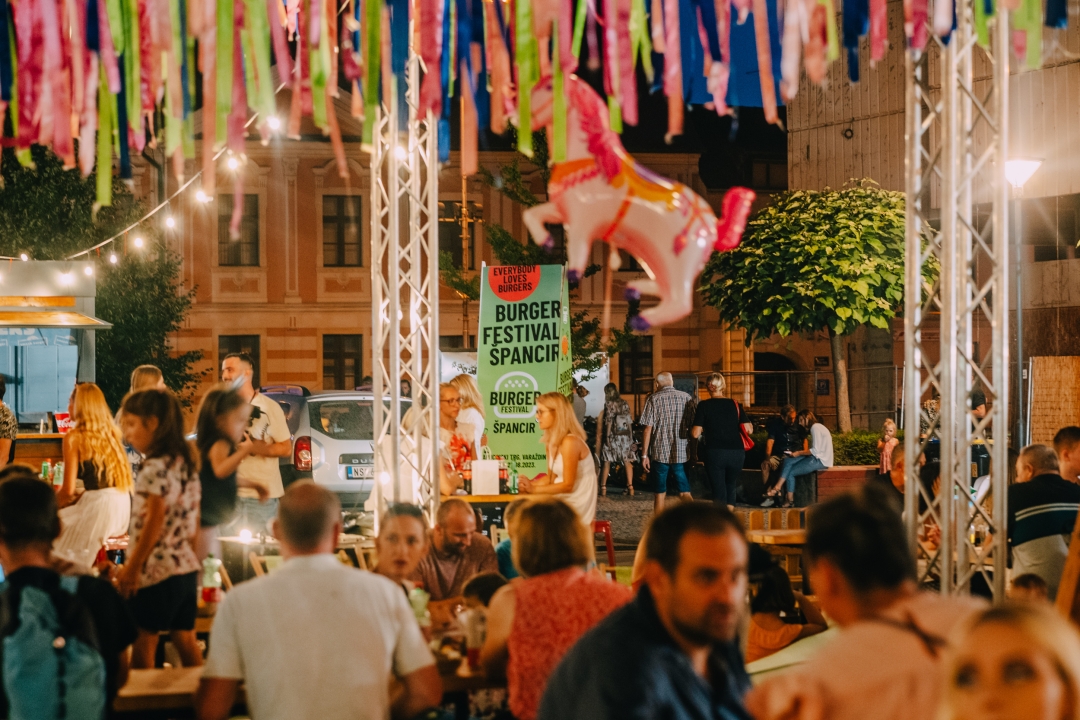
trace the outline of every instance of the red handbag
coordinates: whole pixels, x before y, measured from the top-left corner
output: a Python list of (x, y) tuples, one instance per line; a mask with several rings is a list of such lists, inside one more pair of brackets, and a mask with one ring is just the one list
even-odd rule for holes
[[(745, 428), (741, 421), (738, 425), (744, 451), (749, 451), (753, 449), (755, 445), (755, 442)], [(742, 417), (742, 406), (738, 401), (734, 401), (736, 405), (739, 417)]]

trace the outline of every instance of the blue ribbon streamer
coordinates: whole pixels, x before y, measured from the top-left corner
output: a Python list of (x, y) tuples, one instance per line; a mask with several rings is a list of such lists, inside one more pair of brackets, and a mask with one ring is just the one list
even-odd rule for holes
[(486, 80), (488, 69), (486, 65), (486, 39), (484, 27), (484, 15), (483, 0), (471, 0), (472, 7), (471, 16), (471, 35), (481, 47), (480, 58), (480, 66), (478, 74), (481, 79), (473, 88), (474, 97), (477, 110), (480, 149), (487, 149), (487, 134), (484, 130), (490, 126), (490, 99)]
[[(733, 21), (730, 26), (730, 74), (726, 104), (732, 108), (745, 107), (762, 107), (760, 76), (757, 54), (755, 26), (752, 17), (741, 24), (735, 21), (736, 14), (733, 9), (732, 14)], [(781, 59), (782, 52), (780, 30), (777, 8), (777, 0), (766, 0), (766, 8), (769, 20), (768, 24), (774, 82), (779, 88), (781, 80)], [(778, 92), (777, 105), (784, 105)]]
[(441, 107), (441, 114), (438, 124), (438, 151), (440, 163), (449, 161), (451, 128), (450, 123), (451, 108), (450, 97), (450, 70), (453, 59), (450, 52), (450, 19), (449, 4), (452, 0), (443, 0), (443, 10), (442, 45), (440, 76), (442, 92)]
[[(14, 76), (11, 61), (11, 54), (9, 30), (9, 13), (7, 0), (0, 0), (0, 99), (6, 102), (11, 100), (11, 88)], [(0, 135), (3, 130), (3, 119), (0, 115)]]
[(1067, 0), (1047, 0), (1045, 18), (1045, 26), (1056, 29), (1065, 29), (1068, 24)]
[[(119, 142), (120, 178), (124, 180), (133, 179), (128, 139), (129, 132), (126, 103), (126, 72), (120, 71), (120, 91), (116, 98), (118, 111), (117, 120), (117, 133)], [(125, 57), (126, 53), (122, 53), (118, 59), (119, 68), (124, 68)]]
[(180, 68), (182, 87), (182, 103), (183, 115), (185, 119), (191, 114), (193, 105), (189, 85), (189, 67), (187, 47), (187, 17), (186, 0), (179, 0), (179, 12), (180, 26), (179, 30), (180, 40), (180, 48), (174, 48), (173, 53), (180, 53), (182, 59)]
[[(405, 72), (408, 56), (409, 34), (409, 0), (389, 0), (391, 48), (391, 70), (397, 80), (397, 102), (398, 130), (406, 133), (408, 129), (408, 119), (407, 88)], [(372, 3), (380, 0), (367, 0)]]
[(869, 30), (869, 0), (845, 0), (842, 7), (843, 19), (843, 46), (847, 51), (849, 78), (851, 82), (859, 82), (859, 68), (858, 47), (860, 37), (867, 34)]

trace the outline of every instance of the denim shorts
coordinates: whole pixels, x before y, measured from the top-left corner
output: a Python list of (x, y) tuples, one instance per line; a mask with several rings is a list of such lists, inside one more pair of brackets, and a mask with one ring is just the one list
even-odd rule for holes
[(655, 478), (655, 492), (660, 494), (668, 492), (667, 483), (669, 471), (673, 478), (677, 492), (682, 493), (690, 493), (690, 487), (685, 471), (683, 463), (668, 463), (652, 462), (651, 464), (653, 473)]

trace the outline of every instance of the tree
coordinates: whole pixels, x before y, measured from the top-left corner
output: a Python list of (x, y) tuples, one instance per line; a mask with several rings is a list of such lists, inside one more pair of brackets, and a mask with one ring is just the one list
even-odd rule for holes
[[(750, 220), (740, 246), (732, 251), (714, 254), (702, 274), (701, 289), (704, 301), (719, 310), (722, 320), (747, 331), (747, 343), (776, 334), (827, 331), (830, 337), (836, 386), (839, 430), (846, 433), (851, 427), (844, 337), (865, 323), (885, 330), (902, 307), (904, 294), (905, 200), (903, 193), (885, 191), (869, 180), (851, 181), (842, 189), (819, 192), (797, 191), (782, 194)], [(938, 267), (929, 264), (924, 269), (924, 282), (933, 283)]]
[[(632, 334), (628, 319), (637, 313), (638, 301), (631, 301), (629, 311), (621, 328), (612, 327), (608, 344), (604, 348), (600, 318), (591, 318), (587, 310), (571, 311), (571, 347), (574, 371), (583, 373), (583, 379), (590, 379), (604, 365), (604, 354), (608, 356), (626, 349)], [(566, 262), (565, 250), (549, 252), (532, 242), (521, 243), (504, 227), (496, 223), (485, 223), (485, 237), (499, 263), (505, 265), (562, 264)], [(527, 208), (542, 203), (526, 184), (520, 164), (521, 157), (515, 157), (511, 163), (500, 166), (495, 174), (482, 167), (479, 175), (490, 186)], [(454, 264), (451, 253), (442, 252), (440, 256), (440, 276), (443, 283), (463, 299), (474, 301), (480, 299), (480, 280), (478, 276), (469, 276)], [(544, 132), (536, 132), (533, 137), (534, 155), (531, 161), (537, 168), (546, 187), (550, 174), (546, 136)], [(585, 270), (584, 277), (592, 276), (603, 268), (597, 264), (591, 264)], [(577, 284), (571, 284), (572, 291)]]
[[(127, 390), (131, 371), (140, 364), (154, 364), (162, 369), (166, 384), (177, 392), (186, 403), (200, 377), (191, 368), (201, 357), (201, 352), (173, 353), (168, 336), (179, 329), (191, 305), (194, 290), (181, 287), (179, 259), (167, 250), (150, 222), (137, 229), (146, 244), (142, 251), (125, 254), (117, 247), (118, 263), (98, 262), (95, 313), (114, 327), (96, 334), (96, 378), (112, 408), (117, 406)], [(36, 260), (60, 260), (109, 238), (142, 218), (147, 209), (121, 180), (113, 180), (113, 206), (93, 212), (96, 195), (94, 175), (84, 180), (77, 170), (64, 170), (57, 156), (38, 146), (31, 148), (35, 167), (20, 167), (10, 150), (4, 150), (0, 196), (0, 254), (16, 256), (24, 251)], [(91, 255), (96, 260), (108, 255)]]

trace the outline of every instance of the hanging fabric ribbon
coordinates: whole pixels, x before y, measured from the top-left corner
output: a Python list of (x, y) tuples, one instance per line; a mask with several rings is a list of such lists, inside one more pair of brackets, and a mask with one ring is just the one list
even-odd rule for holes
[(96, 171), (96, 202), (94, 208), (95, 214), (98, 208), (112, 206), (112, 151), (111, 142), (115, 126), (113, 118), (113, 108), (116, 98), (109, 91), (103, 67), (99, 84), (98, 107), (98, 121)]
[[(954, 8), (955, 0), (939, 0), (934, 3), (933, 23), (933, 27), (935, 34), (942, 38), (949, 38), (955, 25), (955, 19)], [(845, 45), (847, 40), (846, 18), (845, 20)]]
[(668, 115), (668, 130), (665, 136), (665, 142), (670, 144), (675, 136), (682, 135), (684, 118), (679, 15), (679, 0), (663, 0), (663, 12), (662, 21), (663, 25), (664, 63), (664, 91), (667, 97)]
[(753, 0), (754, 25), (762, 103), (766, 121), (771, 124), (781, 125), (778, 114), (774, 75), (773, 76), (770, 28), (770, 18), (767, 8), (766, 0)]
[[(888, 44), (887, 32), (888, 28), (886, 0), (869, 0), (869, 9), (871, 61), (871, 66), (884, 59)], [(981, 5), (984, 0), (972, 0), (974, 5)]]
[[(560, 53), (553, 53), (552, 94), (553, 113), (552, 122), (552, 137), (553, 141), (552, 160), (555, 164), (565, 162), (567, 157), (567, 109), (562, 58)], [(555, 21), (553, 31), (553, 39), (556, 44), (560, 41), (560, 34), (567, 35), (566, 31), (561, 29), (558, 21)]]
[(381, 20), (380, 9), (382, 4), (381, 0), (366, 0), (365, 8), (366, 18), (365, 22), (367, 32), (365, 49), (366, 53), (364, 68), (366, 79), (364, 95), (366, 121), (363, 128), (363, 144), (370, 149), (373, 143), (375, 119), (379, 102), (380, 51), (381, 45)]
[[(869, 0), (845, 0), (842, 10), (843, 14), (843, 42), (847, 55), (849, 80), (854, 83), (859, 81), (859, 66), (858, 47), (860, 37), (868, 32), (869, 26)], [(945, 4), (951, 3), (952, 0), (945, 0)], [(938, 5), (944, 4), (939, 1)]]
[[(618, 8), (619, 0), (605, 0), (603, 9), (604, 15), (604, 90), (608, 100), (609, 120), (609, 125), (614, 132), (619, 133), (623, 132), (622, 121), (622, 110), (624, 106), (620, 104), (622, 74), (621, 69), (621, 47), (622, 35), (619, 31)], [(627, 47), (624, 54), (629, 55), (629, 48)]]
[(531, 158), (533, 154), (531, 123), (531, 93), (535, 83), (539, 80), (537, 40), (533, 34), (531, 4), (526, 0), (517, 0), (516, 5), (516, 55), (518, 78), (518, 151)]
[[(809, 80), (813, 83), (820, 85), (825, 82), (828, 64), (830, 60), (829, 52), (830, 44), (830, 20), (826, 6), (818, 0), (803, 0), (804, 13), (808, 13), (808, 18), (803, 52), (804, 58), (803, 63)], [(833, 34), (835, 37), (835, 26), (831, 24)]]
[[(216, 87), (215, 126), (216, 130), (212, 144), (214, 150), (221, 147), (227, 139), (228, 118), (231, 108), (231, 87), (233, 82), (234, 44), (234, 33), (233, 24), (235, 15), (233, 5), (240, 0), (216, 0)], [(204, 132), (204, 145), (208, 136)]]
[[(513, 92), (511, 85), (512, 79), (509, 52), (498, 18), (501, 13), (500, 2), (484, 2), (486, 19), (488, 60), (490, 69), (491, 97), (490, 106), (490, 127), (492, 132), (499, 134), (505, 133), (508, 116), (508, 104), (512, 103)], [(583, 1), (580, 6), (585, 7)]]
[(1066, 0), (1047, 0), (1045, 20), (1045, 26), (1056, 29), (1063, 29), (1067, 28), (1068, 22), (1068, 13)]
[(1040, 66), (1042, 53), (1042, 9), (1040, 0), (1021, 0), (1019, 8), (1013, 14), (1014, 38), (1014, 50), (1018, 59), (1024, 59), (1028, 68), (1033, 69)]
[(419, 0), (417, 7), (419, 14), (418, 20), (420, 39), (419, 51), (426, 70), (421, 86), (418, 113), (420, 117), (425, 117), (430, 110), (436, 117), (441, 114), (442, 107), (441, 102), (442, 98), (441, 77), (439, 70), (439, 62), (443, 47), (442, 43), (443, 5), (442, 0)]
[[(12, 99), (12, 87), (14, 76), (13, 50), (9, 27), (9, 8), (7, 0), (0, 0), (0, 118), (2, 118), (7, 105)], [(0, 127), (0, 133), (2, 133), (2, 127)]]
[(800, 78), (800, 63), (802, 52), (802, 30), (803, 0), (786, 0), (785, 7), (782, 40), (781, 73), (782, 77), (781, 86), (781, 97), (785, 103), (789, 102), (797, 95)]

